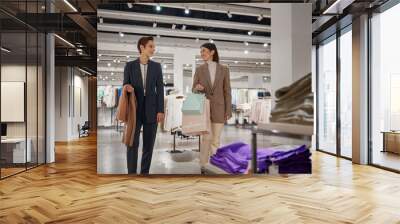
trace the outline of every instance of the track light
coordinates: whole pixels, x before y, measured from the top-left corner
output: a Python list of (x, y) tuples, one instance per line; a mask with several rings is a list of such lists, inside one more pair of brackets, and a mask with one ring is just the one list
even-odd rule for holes
[(161, 37), (158, 33), (157, 36), (157, 38), (160, 38)]
[(113, 62), (116, 63), (116, 59), (114, 59)]
[(161, 11), (161, 7), (160, 4), (157, 4), (156, 9), (157, 11)]
[(111, 63), (107, 63), (107, 66), (110, 67), (111, 65)]
[(246, 50), (245, 49), (244, 54), (248, 54), (249, 52), (250, 51)]
[(101, 61), (99, 60), (101, 59), (97, 58), (97, 62)]
[(248, 46), (250, 44), (246, 41), (244, 42), (245, 46)]
[(232, 18), (232, 15), (230, 11), (227, 11), (227, 14), (228, 18)]
[(266, 43), (264, 43), (263, 46), (266, 47), (269, 45)]
[(129, 59), (131, 57), (128, 55), (125, 57)]
[(248, 35), (252, 35), (253, 33), (253, 31), (248, 31)]
[(10, 53), (12, 51), (6, 48), (2, 47), (1, 46), (1, 51), (3, 51), (7, 53)]
[(114, 75), (113, 71), (112, 73), (111, 71), (111, 75)]
[(163, 68), (166, 69), (167, 67), (166, 63), (165, 65), (164, 63)]
[(239, 61), (234, 61), (235, 64), (239, 63), (237, 62)]
[(133, 7), (132, 3), (127, 3), (128, 8), (132, 8)]
[(182, 30), (186, 30), (186, 25), (182, 25)]
[(68, 45), (74, 48), (75, 48), (75, 45), (74, 45), (65, 39), (60, 36), (56, 34), (53, 35)]
[(120, 32), (119, 33), (120, 37), (124, 37), (124, 33)]
[(264, 18), (262, 14), (261, 13), (258, 17), (258, 21), (260, 21)]
[(155, 21), (153, 24), (153, 28), (156, 28), (157, 27), (157, 23)]
[(78, 11), (68, 0), (63, 0), (65, 4), (66, 3), (74, 12), (78, 12)]
[(259, 63), (262, 65), (264, 65), (264, 62)]
[(185, 14), (189, 14), (190, 12), (189, 8), (187, 6), (185, 9)]
[(209, 42), (211, 43), (215, 42), (211, 39), (209, 39)]
[(99, 18), (99, 23), (102, 24), (103, 24), (104, 21), (102, 17)]
[(173, 24), (172, 27), (172, 29), (175, 29), (176, 28), (176, 24)]
[(196, 43), (199, 42), (199, 38), (196, 38), (195, 42), (196, 40)]
[(256, 62), (256, 65), (260, 64), (258, 63), (260, 62)]

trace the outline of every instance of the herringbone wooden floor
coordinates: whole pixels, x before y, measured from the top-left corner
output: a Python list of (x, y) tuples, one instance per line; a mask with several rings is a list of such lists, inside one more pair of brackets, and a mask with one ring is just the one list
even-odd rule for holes
[(162, 176), (152, 177), (112, 176), (97, 176), (96, 171), (96, 139), (92, 137), (67, 144), (57, 144), (56, 163), (40, 167), (7, 179), (0, 181), (0, 223), (174, 223), (305, 223), (400, 223), (400, 175), (366, 166), (352, 165), (349, 161), (340, 159), (318, 152), (314, 153), (313, 158), (314, 173), (310, 175), (295, 175), (287, 177), (272, 177), (268, 176), (252, 177), (247, 176), (237, 177), (176, 177)]

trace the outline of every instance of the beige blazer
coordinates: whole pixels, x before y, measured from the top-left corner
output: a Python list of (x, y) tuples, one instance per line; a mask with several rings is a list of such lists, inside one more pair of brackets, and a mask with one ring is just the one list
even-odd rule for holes
[(205, 87), (204, 91), (200, 91), (206, 94), (206, 98), (210, 100), (211, 115), (211, 123), (225, 123), (225, 116), (231, 116), (232, 112), (231, 91), (229, 70), (227, 66), (217, 63), (214, 83), (213, 87), (211, 84), (211, 80), (207, 63), (206, 63), (196, 68), (194, 76), (192, 88), (192, 92), (196, 92), (195, 87), (198, 83)]

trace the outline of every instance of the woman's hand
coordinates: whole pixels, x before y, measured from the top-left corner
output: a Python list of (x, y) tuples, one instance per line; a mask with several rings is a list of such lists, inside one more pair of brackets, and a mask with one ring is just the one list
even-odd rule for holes
[(126, 88), (126, 91), (130, 93), (134, 91), (133, 87), (131, 87), (133, 86), (129, 84), (125, 84), (123, 87), (125, 90)]
[(195, 90), (199, 91), (203, 91), (204, 90), (204, 86), (200, 85), (202, 84), (198, 84), (195, 86)]

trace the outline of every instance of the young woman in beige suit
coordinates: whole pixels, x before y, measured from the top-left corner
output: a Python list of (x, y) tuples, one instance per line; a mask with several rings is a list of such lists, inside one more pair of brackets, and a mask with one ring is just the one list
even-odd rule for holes
[(225, 123), (232, 115), (231, 108), (232, 110), (231, 93), (230, 76), (228, 67), (219, 63), (219, 58), (217, 49), (215, 44), (211, 43), (206, 43), (201, 46), (201, 56), (205, 63), (196, 68), (196, 69), (193, 81), (192, 91), (195, 92), (205, 93), (206, 98), (210, 100), (211, 128), (211, 133), (202, 137), (200, 152), (200, 164), (203, 170), (204, 165), (209, 161), (209, 157), (216, 152), (216, 150), (220, 145), (220, 137)]

